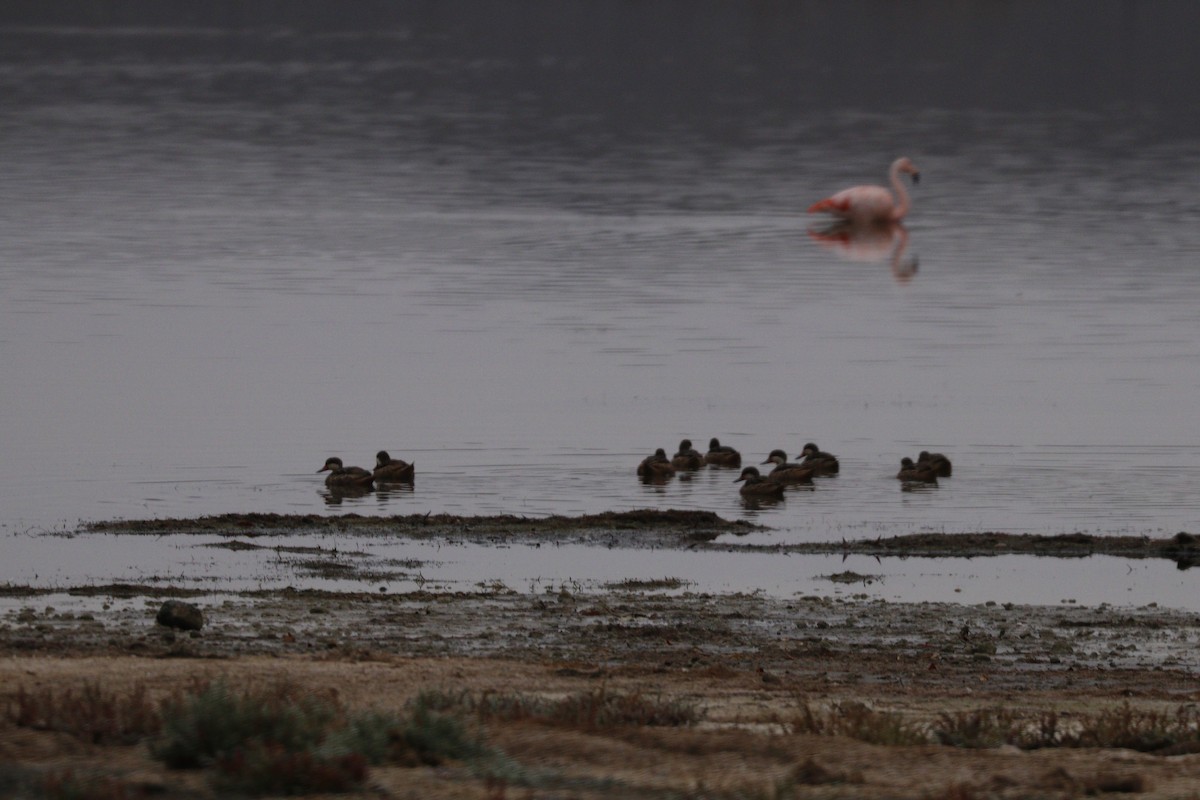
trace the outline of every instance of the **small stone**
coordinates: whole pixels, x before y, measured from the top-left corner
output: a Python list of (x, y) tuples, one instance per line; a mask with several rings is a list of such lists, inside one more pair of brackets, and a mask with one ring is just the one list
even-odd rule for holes
[(163, 626), (185, 630), (200, 630), (205, 622), (203, 614), (199, 608), (189, 603), (177, 600), (167, 600), (160, 608), (156, 617), (156, 622)]

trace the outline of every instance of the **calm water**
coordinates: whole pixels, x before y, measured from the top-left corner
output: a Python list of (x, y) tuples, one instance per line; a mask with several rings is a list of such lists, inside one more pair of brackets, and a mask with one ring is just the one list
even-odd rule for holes
[[(0, 125), (0, 533), (7, 539), (0, 582), (100, 578), (70, 562), (95, 564), (96, 544), (65, 549), (31, 533), (74, 529), (81, 520), (205, 515), (225, 512), (571, 514), (646, 507), (703, 509), (772, 526), (754, 541), (814, 540), (936, 530), (1167, 534), (1200, 530), (1200, 225), (1200, 128), (1180, 123), (1196, 108), (1157, 94), (1139, 106), (1136, 80), (1119, 97), (1070, 95), (1076, 102), (1014, 103), (946, 94), (957, 65), (949, 55), (910, 67), (942, 88), (929, 105), (823, 90), (799, 68), (780, 75), (806, 102), (784, 102), (751, 55), (724, 54), (732, 81), (678, 84), (681, 65), (598, 92), (597, 65), (559, 48), (480, 52), (413, 24), (380, 34), (3, 28)], [(702, 449), (712, 435), (740, 449), (750, 464), (813, 440), (842, 457), (842, 473), (767, 509), (745, 508), (727, 470), (646, 488), (632, 474), (642, 456), (690, 437)], [(904, 236), (838, 246), (812, 237), (808, 204), (850, 183), (882, 182), (889, 161), (908, 154), (923, 171)], [(330, 454), (369, 467), (378, 448), (417, 463), (416, 488), (333, 502), (316, 471)], [(893, 476), (900, 458), (926, 448), (952, 455), (956, 475), (931, 491), (902, 493)], [(489, 567), (512, 581), (593, 577), (577, 560), (544, 561), (525, 553), (519, 576), (494, 554)], [(1072, 566), (1063, 598), (1107, 577)], [(124, 569), (138, 570), (138, 549), (103, 538)], [(1166, 576), (1191, 591), (1194, 575)], [(759, 576), (748, 555), (735, 570)]]

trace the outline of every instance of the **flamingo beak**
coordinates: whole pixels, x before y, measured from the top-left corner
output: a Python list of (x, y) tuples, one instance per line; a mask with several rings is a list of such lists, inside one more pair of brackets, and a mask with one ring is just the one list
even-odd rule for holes
[(912, 179), (914, 184), (919, 183), (920, 177), (920, 173), (915, 171), (912, 174)]

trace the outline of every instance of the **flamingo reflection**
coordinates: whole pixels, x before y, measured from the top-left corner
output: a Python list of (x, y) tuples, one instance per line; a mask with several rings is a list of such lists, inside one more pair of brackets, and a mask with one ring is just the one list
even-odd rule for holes
[(834, 252), (844, 260), (863, 263), (888, 263), (894, 278), (901, 283), (909, 282), (915, 276), (918, 266), (916, 256), (905, 258), (905, 253), (908, 243), (908, 233), (900, 222), (885, 222), (874, 224), (840, 223), (827, 228), (808, 230), (809, 236), (820, 245)]

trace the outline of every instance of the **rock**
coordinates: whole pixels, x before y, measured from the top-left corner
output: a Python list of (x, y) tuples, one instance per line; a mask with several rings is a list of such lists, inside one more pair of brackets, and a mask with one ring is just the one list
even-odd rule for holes
[(177, 600), (167, 600), (160, 608), (156, 617), (156, 623), (168, 627), (194, 631), (202, 628), (205, 621), (204, 616), (200, 609), (192, 604)]

